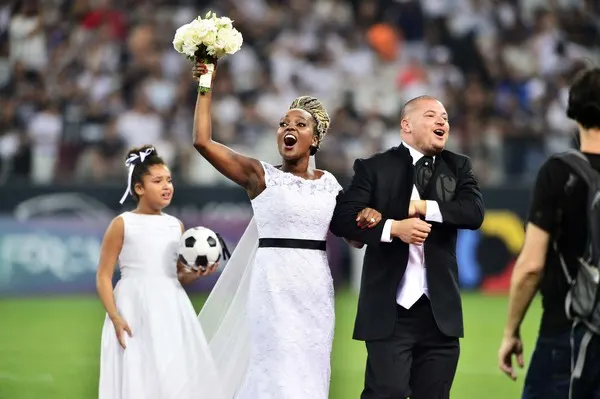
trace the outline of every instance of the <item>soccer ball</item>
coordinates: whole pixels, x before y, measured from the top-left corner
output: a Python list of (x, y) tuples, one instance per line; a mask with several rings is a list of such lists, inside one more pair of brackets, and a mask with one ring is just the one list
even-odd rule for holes
[(204, 227), (193, 227), (184, 232), (180, 240), (178, 254), (179, 252), (179, 260), (185, 266), (195, 271), (199, 269), (203, 271), (209, 266), (219, 261), (222, 253), (222, 247), (219, 239), (216, 233), (209, 229)]

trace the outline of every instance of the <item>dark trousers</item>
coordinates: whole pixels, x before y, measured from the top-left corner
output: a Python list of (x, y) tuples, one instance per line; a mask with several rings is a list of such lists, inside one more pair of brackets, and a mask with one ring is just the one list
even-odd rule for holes
[[(561, 334), (546, 336), (539, 336), (530, 363), (525, 381), (522, 399), (568, 399), (571, 376), (571, 332), (566, 332)], [(594, 336), (588, 346), (581, 378), (573, 381), (572, 394), (572, 399), (600, 399), (600, 337)], [(582, 325), (575, 329), (574, 338), (575, 353), (578, 353), (585, 329)]]
[(368, 356), (365, 377), (365, 386), (360, 399), (433, 399), (448, 399), (456, 370), (460, 351), (458, 338), (446, 336), (440, 332), (434, 319), (429, 300), (424, 296), (408, 310), (398, 306), (398, 316), (393, 335), (387, 339), (366, 342)]

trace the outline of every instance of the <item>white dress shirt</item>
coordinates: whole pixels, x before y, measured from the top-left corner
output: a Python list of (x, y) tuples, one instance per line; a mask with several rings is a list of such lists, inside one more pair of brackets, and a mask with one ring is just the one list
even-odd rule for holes
[[(396, 301), (401, 306), (408, 309), (424, 294), (428, 296), (428, 290), (426, 274), (426, 266), (424, 256), (424, 246), (409, 244), (409, 255), (406, 270), (397, 290)], [(442, 223), (443, 219), (438, 203), (434, 201), (427, 200), (425, 220)], [(388, 219), (385, 223), (381, 238), (381, 242), (392, 242), (391, 231), (392, 220)], [(401, 144), (408, 149), (413, 161), (413, 166), (424, 155), (405, 143)], [(421, 198), (414, 183), (410, 200), (420, 200)]]

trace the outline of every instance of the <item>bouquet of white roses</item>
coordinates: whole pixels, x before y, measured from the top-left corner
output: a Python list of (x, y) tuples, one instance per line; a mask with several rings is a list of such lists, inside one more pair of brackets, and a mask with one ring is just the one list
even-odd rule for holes
[(218, 17), (210, 10), (204, 18), (198, 17), (191, 22), (178, 28), (174, 36), (173, 45), (176, 51), (184, 55), (192, 61), (197, 60), (207, 65), (208, 73), (200, 76), (198, 92), (205, 93), (210, 92), (214, 63), (218, 58), (236, 53), (241, 48), (243, 41), (241, 33), (233, 27), (233, 21), (227, 17)]

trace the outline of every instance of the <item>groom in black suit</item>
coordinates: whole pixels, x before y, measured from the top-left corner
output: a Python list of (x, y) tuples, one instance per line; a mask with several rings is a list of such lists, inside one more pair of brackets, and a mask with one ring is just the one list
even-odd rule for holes
[[(463, 323), (456, 254), (457, 229), (479, 229), (484, 217), (484, 203), (468, 158), (444, 149), (449, 133), (448, 115), (443, 105), (434, 97), (422, 96), (405, 103), (401, 118), (401, 145), (368, 158), (355, 160), (353, 178), (348, 188), (339, 195), (330, 228), (335, 235), (367, 245), (363, 268), (354, 339), (365, 341), (368, 355), (362, 399), (445, 399), (449, 396), (459, 357), (459, 338), (463, 337)], [(356, 221), (363, 208), (372, 208), (381, 212), (384, 222), (372, 219)], [(375, 224), (373, 228), (362, 227)]]

